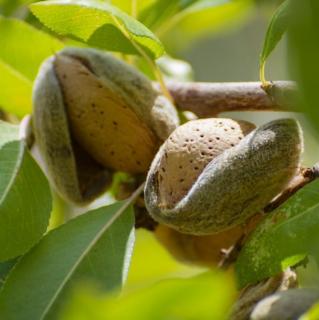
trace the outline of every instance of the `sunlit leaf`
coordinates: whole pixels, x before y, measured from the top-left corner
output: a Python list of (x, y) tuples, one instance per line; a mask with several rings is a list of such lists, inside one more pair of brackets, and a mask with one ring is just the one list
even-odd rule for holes
[(19, 138), (19, 126), (8, 123), (0, 120), (0, 150), (2, 146), (9, 142), (18, 140)]
[(282, 205), (269, 215), (257, 228), (242, 250), (236, 264), (236, 269), (239, 280), (240, 286), (244, 286), (275, 274), (286, 268), (295, 264), (304, 258), (308, 254), (312, 254), (317, 260), (319, 256), (319, 180), (316, 180), (303, 188)]
[(311, 307), (309, 311), (308, 311), (297, 320), (315, 320), (319, 319), (319, 303), (316, 303), (315, 305)]
[(39, 2), (31, 5), (31, 10), (40, 20), (44, 24), (56, 32), (63, 35), (68, 35), (100, 48), (128, 53), (137, 54), (135, 46), (131, 43), (133, 42), (139, 46), (148, 54), (153, 58), (159, 58), (164, 52), (163, 46), (153, 33), (142, 24), (116, 7), (109, 3), (96, 0), (57, 0), (51, 1)]
[(34, 2), (34, 0), (0, 0), (0, 14), (3, 14), (8, 16), (14, 14), (14, 12), (20, 9), (22, 7), (20, 6), (26, 5), (32, 2)]
[(0, 35), (1, 33), (0, 42), (0, 58), (3, 62), (11, 67), (29, 80), (33, 80), (36, 76), (39, 67), (45, 58), (53, 54), (62, 48), (63, 44), (60, 41), (20, 20), (0, 17)]
[(105, 0), (108, 2), (124, 11), (129, 14), (133, 16), (137, 16), (138, 13), (142, 11), (148, 6), (157, 0)]
[[(180, 262), (170, 255), (168, 251), (158, 242), (153, 233), (139, 228), (136, 233), (136, 242), (132, 258), (131, 268), (129, 272), (127, 285), (130, 287), (134, 287), (147, 284), (147, 285), (155, 283), (160, 280), (175, 277), (188, 277), (197, 275), (207, 270), (206, 268), (198, 267), (194, 265), (189, 265)], [(149, 257), (146, 260), (145, 257)]]
[(158, 35), (170, 50), (175, 50), (190, 45), (191, 41), (225, 27), (229, 28), (241, 21), (253, 7), (253, 0), (189, 0), (185, 1), (181, 0), (157, 0), (139, 14), (139, 19)]
[(83, 281), (94, 280), (102, 290), (112, 290), (121, 286), (125, 280), (128, 269), (133, 243), (133, 214), (128, 202), (120, 202), (107, 207), (103, 207), (82, 215), (51, 231), (30, 251), (21, 258), (6, 280), (0, 293), (0, 319), (41, 319), (52, 316), (56, 317), (59, 309), (63, 303), (69, 291), (77, 281)]
[(155, 319), (153, 320), (175, 319), (192, 320), (196, 319), (205, 320), (217, 319), (219, 320), (228, 319), (227, 315), (234, 296), (234, 283), (230, 277), (224, 274), (211, 272), (194, 278), (166, 280), (155, 285), (141, 290), (136, 290), (127, 294), (123, 294), (120, 298), (104, 297), (96, 291), (89, 287), (85, 286), (77, 288), (73, 298), (67, 305), (61, 320), (76, 320), (92, 319), (96, 320), (109, 319), (132, 320), (130, 319), (146, 320)]
[(36, 29), (22, 21), (14, 19), (4, 18), (0, 16), (0, 84), (1, 89), (0, 100), (0, 104), (3, 109), (11, 113), (21, 116), (31, 112), (32, 106), (31, 95), (32, 97), (32, 83), (38, 71), (40, 65), (44, 59), (63, 47), (61, 42), (45, 33)]
[(8, 65), (4, 64), (0, 59), (0, 84), (1, 88), (0, 100), (0, 104), (4, 110), (8, 112), (16, 115), (21, 117), (28, 113), (30, 113), (32, 109), (32, 82)]

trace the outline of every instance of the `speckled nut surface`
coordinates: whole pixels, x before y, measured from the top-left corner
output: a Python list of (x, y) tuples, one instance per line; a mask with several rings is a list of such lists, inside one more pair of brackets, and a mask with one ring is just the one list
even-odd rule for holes
[[(279, 119), (266, 124), (256, 129), (241, 139), (235, 134), (229, 136), (228, 127), (222, 126), (228, 130), (221, 129), (225, 135), (218, 140), (216, 135), (209, 136), (209, 132), (198, 135), (195, 145), (196, 128), (203, 131), (204, 125), (200, 126), (202, 120), (196, 120), (178, 128), (168, 139), (158, 152), (153, 162), (147, 178), (145, 189), (145, 199), (147, 208), (154, 219), (181, 232), (199, 235), (217, 233), (237, 225), (264, 208), (275, 196), (281, 192), (298, 170), (302, 148), (302, 133), (297, 121), (290, 119)], [(163, 168), (171, 170), (173, 174), (175, 167), (175, 175), (163, 176)], [(205, 154), (213, 152), (209, 147), (216, 151), (216, 156), (212, 160)], [(181, 145), (180, 154), (172, 152), (174, 145)], [(230, 144), (229, 148), (223, 151), (224, 146), (217, 147), (221, 142)], [(185, 166), (182, 174), (177, 173), (181, 164)], [(174, 161), (170, 163), (170, 153), (172, 153)], [(189, 152), (193, 147), (195, 151)], [(204, 150), (204, 155), (199, 154)]]
[(259, 302), (251, 313), (250, 320), (288, 320), (297, 319), (305, 313), (314, 304), (319, 301), (319, 291), (314, 289), (301, 288), (303, 289), (293, 289), (281, 292), (276, 293), (265, 298)]
[(241, 121), (238, 122), (230, 119), (219, 119), (202, 119), (188, 122), (173, 132), (169, 137), (165, 144), (165, 153), (160, 162), (158, 170), (159, 188), (159, 193), (161, 201), (160, 207), (171, 208), (184, 197), (199, 175), (211, 160), (222, 153), (225, 150), (238, 144), (242, 138), (256, 127), (252, 123)]
[[(33, 94), (33, 123), (36, 140), (43, 158), (47, 166), (49, 174), (57, 188), (64, 197), (74, 202), (85, 202), (89, 200), (104, 188), (98, 188), (99, 184), (92, 184), (84, 193), (79, 184), (86, 184), (78, 181), (81, 176), (84, 180), (92, 178), (82, 165), (81, 173), (78, 169), (79, 161), (75, 153), (75, 146), (86, 156), (85, 165), (89, 161), (103, 173), (115, 170), (125, 171), (133, 174), (146, 172), (159, 146), (178, 125), (178, 119), (176, 111), (172, 104), (153, 89), (149, 80), (143, 75), (130, 66), (109, 54), (94, 49), (72, 48), (66, 48), (44, 62), (41, 67), (35, 83)], [(92, 194), (89, 199), (85, 194)], [(97, 174), (98, 179), (102, 177)]]

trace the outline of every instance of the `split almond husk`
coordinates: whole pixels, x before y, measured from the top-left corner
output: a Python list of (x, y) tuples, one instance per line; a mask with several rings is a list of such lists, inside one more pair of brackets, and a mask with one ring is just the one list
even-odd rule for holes
[[(302, 151), (302, 133), (297, 121), (290, 119), (282, 119), (273, 121), (262, 126), (245, 135), (252, 128), (247, 124), (229, 124), (224, 120), (220, 120), (220, 128), (218, 128), (219, 119), (209, 119), (192, 121), (176, 129), (159, 150), (153, 162), (147, 178), (145, 189), (145, 202), (148, 210), (154, 219), (160, 223), (165, 224), (181, 232), (199, 235), (218, 233), (240, 224), (264, 208), (275, 196), (279, 194), (295, 175), (300, 166), (300, 159)], [(210, 121), (212, 130), (207, 129), (204, 121)]]
[[(142, 74), (129, 65), (109, 54), (98, 50), (84, 48), (66, 48), (43, 63), (35, 83), (33, 98), (34, 106), (34, 113), (33, 118), (35, 135), (42, 155), (47, 165), (48, 172), (57, 188), (64, 197), (74, 202), (85, 202), (89, 201), (103, 191), (109, 182), (95, 185), (95, 191), (88, 191), (84, 194), (79, 186), (86, 184), (87, 179), (92, 182), (92, 175), (83, 173), (86, 169), (82, 165), (80, 174), (78, 165), (79, 161), (74, 151), (74, 145), (90, 158), (90, 162), (102, 172), (123, 171), (134, 174), (146, 173), (159, 146), (178, 125), (178, 118), (175, 108), (168, 100), (153, 89), (150, 81)], [(97, 174), (96, 179), (100, 180), (101, 176)], [(85, 194), (91, 194), (89, 199)], [(89, 183), (92, 188), (94, 183)]]

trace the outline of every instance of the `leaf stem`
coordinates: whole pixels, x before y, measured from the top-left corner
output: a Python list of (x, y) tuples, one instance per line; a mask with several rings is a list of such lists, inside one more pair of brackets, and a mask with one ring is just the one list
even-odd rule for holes
[(267, 87), (271, 86), (271, 83), (270, 82), (266, 80), (265, 73), (265, 68), (266, 60), (265, 62), (264, 60), (260, 62), (259, 75), (261, 83), (262, 88), (264, 89), (269, 88)]
[(165, 83), (161, 72), (155, 61), (151, 59), (147, 53), (139, 46), (123, 26), (117, 18), (118, 17), (112, 16), (113, 20), (117, 26), (127, 39), (131, 42), (134, 47), (146, 61), (150, 66), (155, 76), (159, 83), (162, 93), (173, 103), (174, 101), (172, 96), (167, 88)]

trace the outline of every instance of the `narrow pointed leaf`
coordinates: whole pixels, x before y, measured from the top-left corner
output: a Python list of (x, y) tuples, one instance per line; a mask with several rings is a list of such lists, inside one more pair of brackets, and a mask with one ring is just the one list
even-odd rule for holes
[(133, 216), (132, 209), (127, 201), (100, 208), (78, 217), (50, 232), (28, 253), (21, 258), (8, 277), (0, 293), (0, 318), (8, 320), (13, 319), (56, 319), (59, 310), (73, 285), (78, 281), (95, 280), (103, 290), (112, 290), (121, 286), (125, 279), (127, 272), (133, 244)]
[(15, 264), (16, 264), (17, 260), (18, 259), (14, 259), (3, 262), (0, 262), (0, 290), (8, 274)]
[(271, 53), (275, 48), (288, 28), (289, 20), (290, 0), (286, 0), (280, 5), (273, 15), (267, 30), (266, 35), (264, 41), (262, 52), (260, 56), (260, 64), (261, 68), (264, 68), (264, 64)]
[(17, 141), (19, 138), (19, 126), (8, 123), (0, 120), (0, 148), (8, 142), (13, 141)]
[(46, 230), (49, 220), (51, 209), (51, 196), (49, 186), (47, 180), (42, 172), (29, 153), (23, 141), (12, 141), (2, 145), (0, 152), (0, 249), (0, 261), (4, 261), (22, 254), (29, 250), (42, 236)]
[(95, 0), (53, 0), (51, 1), (39, 2), (31, 5), (31, 10), (39, 19), (44, 24), (59, 34), (71, 36), (74, 38), (79, 39), (89, 44), (100, 48), (127, 53), (136, 54), (137, 52), (132, 42), (134, 42), (153, 58), (159, 58), (164, 52), (163, 46), (154, 34), (141, 23), (116, 7), (107, 2)]
[(303, 188), (268, 216), (255, 231), (242, 250), (236, 264), (236, 269), (239, 280), (240, 286), (244, 286), (250, 283), (253, 283), (273, 275), (288, 267), (297, 263), (305, 257), (305, 255), (312, 254), (318, 261), (319, 257), (319, 180), (316, 180)]

